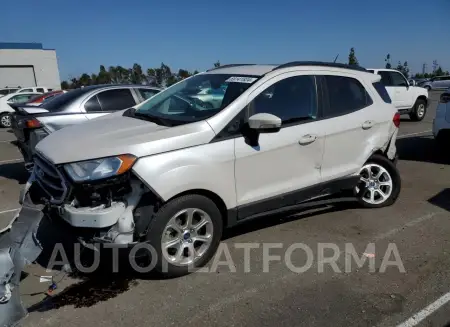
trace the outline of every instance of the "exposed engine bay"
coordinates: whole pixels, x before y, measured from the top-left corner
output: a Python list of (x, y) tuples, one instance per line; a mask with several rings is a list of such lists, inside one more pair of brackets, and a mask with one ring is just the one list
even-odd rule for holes
[(41, 173), (39, 178), (35, 176), (39, 173), (39, 166), (35, 165), (33, 173), (22, 196), (22, 208), (8, 232), (0, 235), (0, 327), (13, 326), (27, 315), (27, 311), (23, 306), (20, 299), (19, 288), (21, 273), (26, 265), (30, 264), (37, 260), (44, 248), (38, 237), (39, 226), (44, 217), (64, 225), (64, 229), (59, 233), (65, 237), (70, 236), (86, 247), (94, 249), (93, 244), (110, 244), (131, 245), (143, 241), (154, 210), (159, 202), (158, 198), (138, 179), (129, 173), (110, 179), (89, 184), (67, 184), (67, 190), (62, 201), (55, 201), (48, 188), (51, 181), (47, 176)]

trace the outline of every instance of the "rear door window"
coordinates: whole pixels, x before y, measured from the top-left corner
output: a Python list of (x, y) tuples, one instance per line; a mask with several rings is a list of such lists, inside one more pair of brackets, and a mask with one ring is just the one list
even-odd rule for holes
[(104, 111), (116, 111), (132, 107), (132, 106), (136, 105), (136, 101), (135, 101), (130, 89), (116, 89), (104, 91), (98, 94), (97, 95), (103, 112)]
[(328, 118), (348, 114), (364, 108), (374, 103), (362, 84), (356, 79), (343, 76), (325, 76), (325, 84), (327, 91), (329, 104), (324, 111), (324, 117)]
[(407, 87), (408, 85), (406, 80), (400, 73), (394, 72), (389, 72), (390, 76), (391, 76), (392, 86), (401, 87)]
[(95, 95), (92, 97), (85, 103), (84, 108), (85, 108), (86, 112), (101, 112), (102, 110), (98, 99), (96, 95)]
[(388, 71), (378, 71), (378, 75), (382, 76), (381, 77), (381, 83), (385, 86), (393, 86), (393, 84), (391, 78), (391, 77)]
[(42, 88), (37, 88), (36, 91), (41, 93), (45, 93), (45, 90)]

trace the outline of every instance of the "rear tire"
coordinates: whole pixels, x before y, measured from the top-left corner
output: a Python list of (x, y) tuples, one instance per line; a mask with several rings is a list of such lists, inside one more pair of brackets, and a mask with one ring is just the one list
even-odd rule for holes
[(354, 191), (361, 206), (368, 208), (377, 208), (389, 206), (394, 204), (400, 193), (401, 187), (401, 178), (398, 170), (392, 161), (381, 155), (373, 155), (364, 165), (361, 169), (360, 173), (361, 177), (361, 181)]
[[(172, 200), (167, 203), (156, 213), (151, 222), (147, 233), (146, 240), (155, 251), (156, 259), (152, 258), (154, 264), (156, 262), (154, 269), (158, 274), (164, 277), (176, 277), (188, 274), (207, 264), (214, 255), (218, 247), (222, 236), (223, 224), (222, 215), (216, 204), (210, 199), (204, 196), (196, 194), (189, 194)], [(192, 248), (196, 256), (190, 258)], [(192, 217), (189, 223), (188, 217)], [(201, 238), (205, 241), (202, 244)], [(186, 218), (186, 222), (182, 221)], [(201, 224), (202, 228), (198, 228)]]
[(409, 115), (411, 120), (416, 121), (422, 121), (424, 118), (426, 114), (427, 110), (426, 105), (426, 101), (421, 99), (418, 99), (415, 104), (413, 110)]
[(11, 115), (8, 113), (4, 113), (0, 114), (0, 127), (5, 128), (10, 128), (11, 126)]

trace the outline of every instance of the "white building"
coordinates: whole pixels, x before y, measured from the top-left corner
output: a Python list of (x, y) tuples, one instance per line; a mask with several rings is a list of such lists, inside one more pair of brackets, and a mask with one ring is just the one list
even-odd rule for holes
[(41, 86), (56, 89), (60, 89), (60, 79), (56, 53), (55, 49), (44, 49), (41, 43), (0, 43), (0, 88), (9, 87), (19, 87)]

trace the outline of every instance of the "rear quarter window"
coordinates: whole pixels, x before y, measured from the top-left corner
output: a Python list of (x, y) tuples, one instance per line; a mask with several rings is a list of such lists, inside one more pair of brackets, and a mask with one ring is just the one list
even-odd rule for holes
[(392, 101), (384, 85), (380, 82), (374, 82), (373, 85), (377, 92), (386, 104), (387, 103), (392, 103)]

